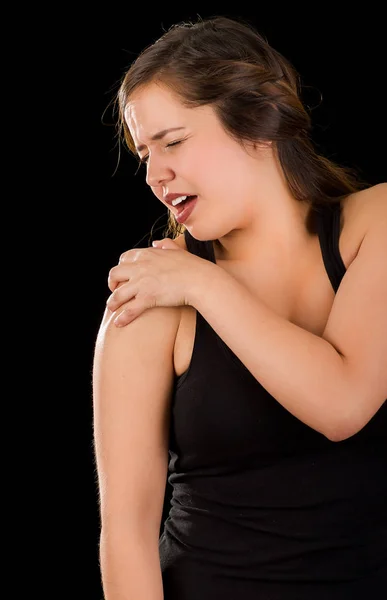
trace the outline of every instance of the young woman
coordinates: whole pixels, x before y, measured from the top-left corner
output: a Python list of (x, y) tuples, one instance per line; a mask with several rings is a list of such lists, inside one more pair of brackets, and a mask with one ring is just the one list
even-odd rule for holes
[[(96, 343), (93, 377), (96, 457), (99, 480), (101, 517), (101, 570), (106, 599), (167, 600), (349, 600), (381, 597), (386, 590), (387, 532), (387, 212), (386, 183), (367, 188), (347, 171), (318, 154), (309, 138), (310, 120), (300, 100), (297, 74), (289, 63), (246, 23), (220, 17), (174, 26), (137, 58), (124, 77), (118, 95), (120, 122), (127, 145), (146, 166), (146, 181), (158, 199), (168, 208), (171, 238), (165, 238), (156, 248), (130, 249), (108, 275), (111, 294)], [(170, 510), (159, 537), (167, 478), (173, 489)]]

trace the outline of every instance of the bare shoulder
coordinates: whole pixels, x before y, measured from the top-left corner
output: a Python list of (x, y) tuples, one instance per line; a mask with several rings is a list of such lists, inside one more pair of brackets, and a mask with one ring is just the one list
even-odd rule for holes
[(346, 197), (343, 203), (344, 222), (347, 222), (359, 229), (363, 229), (364, 235), (376, 220), (382, 218), (386, 218), (387, 208), (387, 183), (383, 182), (354, 193)]
[(385, 259), (387, 252), (387, 184), (378, 184), (352, 196), (348, 205), (352, 210), (353, 222), (362, 223), (364, 235), (358, 253), (345, 274), (335, 297), (324, 332), (321, 337), (330, 343), (342, 357), (351, 391), (350, 395), (353, 414), (348, 413), (339, 438), (344, 439), (357, 432), (368, 422), (385, 401), (387, 392), (387, 372), (386, 367), (387, 345), (387, 266)]
[(365, 208), (370, 216), (372, 220), (379, 217), (386, 217), (387, 213), (387, 182), (382, 182), (384, 183), (377, 184), (363, 191), (363, 200)]
[(374, 227), (374, 223), (383, 218), (382, 215), (386, 215), (387, 203), (387, 183), (380, 183), (354, 193), (350, 194), (343, 199), (341, 203), (342, 207), (339, 247), (342, 257), (347, 269), (358, 254), (368, 231)]

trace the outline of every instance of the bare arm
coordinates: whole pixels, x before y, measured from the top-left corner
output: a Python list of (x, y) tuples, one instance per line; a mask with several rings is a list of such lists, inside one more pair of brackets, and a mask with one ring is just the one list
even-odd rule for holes
[(170, 403), (174, 378), (173, 349), (180, 317), (179, 309), (161, 307), (148, 310), (126, 328), (119, 329), (113, 325), (114, 314), (106, 312), (97, 337), (93, 373), (94, 427), (95, 451), (100, 496), (101, 530), (100, 552), (102, 581), (106, 600), (163, 600), (163, 591), (158, 546), (167, 474)]
[(201, 289), (197, 289), (191, 302), (251, 373), (280, 404), (295, 416), (333, 441), (340, 441), (353, 435), (364, 427), (387, 399), (387, 184), (381, 184), (373, 189), (369, 197), (373, 218), (357, 256), (347, 270), (337, 294), (325, 329), (321, 338), (279, 316), (257, 299), (243, 286), (222, 269), (214, 267), (213, 276), (202, 283)]

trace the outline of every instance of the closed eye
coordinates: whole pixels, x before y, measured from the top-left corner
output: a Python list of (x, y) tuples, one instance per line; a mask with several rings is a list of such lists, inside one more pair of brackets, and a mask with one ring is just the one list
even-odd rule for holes
[[(181, 143), (184, 140), (176, 140), (178, 141), (170, 142), (170, 143), (166, 145), (166, 148), (172, 147), (177, 145)], [(139, 159), (141, 164), (147, 164), (149, 155), (147, 155)]]
[(178, 140), (173, 142), (172, 142), (166, 145), (167, 148), (173, 146), (177, 145), (177, 144), (181, 143), (182, 140)]

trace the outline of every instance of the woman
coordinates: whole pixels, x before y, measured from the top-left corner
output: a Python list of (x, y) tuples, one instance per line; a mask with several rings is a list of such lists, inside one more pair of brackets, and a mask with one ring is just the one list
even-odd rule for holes
[[(310, 121), (298, 94), (298, 77), (291, 65), (247, 24), (222, 17), (174, 26), (137, 58), (123, 78), (118, 96), (120, 122), (128, 148), (146, 165), (146, 181), (158, 199), (169, 209), (169, 237), (153, 248), (128, 250), (109, 274), (110, 297), (96, 343), (93, 380), (94, 388), (95, 445), (101, 504), (101, 570), (106, 599), (225, 600), (336, 600), (380, 597), (386, 589), (387, 533), (387, 410), (387, 267), (387, 208), (385, 183), (368, 187), (351, 174), (318, 154), (309, 139)], [(167, 475), (173, 490), (170, 510), (159, 537)]]

